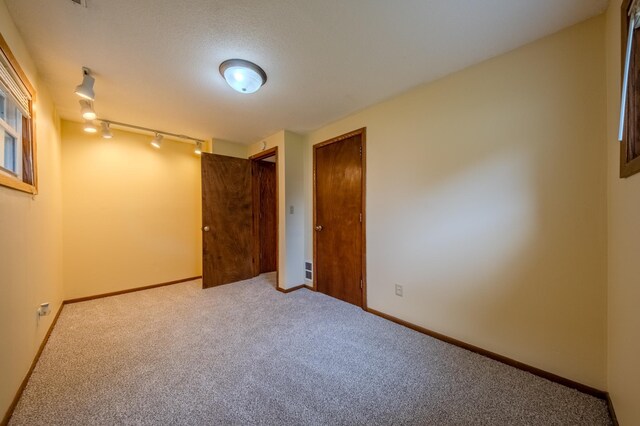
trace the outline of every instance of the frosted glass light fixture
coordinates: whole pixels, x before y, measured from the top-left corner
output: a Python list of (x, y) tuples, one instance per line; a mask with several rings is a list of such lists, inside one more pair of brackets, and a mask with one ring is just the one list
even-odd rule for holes
[(247, 94), (254, 93), (267, 82), (267, 76), (264, 70), (260, 67), (252, 62), (240, 59), (230, 59), (221, 63), (219, 70), (221, 74), (232, 88), (238, 92)]
[(95, 100), (95, 94), (93, 88), (95, 80), (91, 75), (89, 68), (83, 67), (83, 80), (81, 84), (76, 87), (75, 92), (77, 95), (85, 99), (91, 100), (91, 101)]
[(162, 144), (163, 139), (163, 135), (156, 133), (154, 138), (151, 142), (151, 145), (155, 148), (160, 148)]
[(83, 130), (88, 133), (96, 133), (97, 131), (97, 129), (93, 122), (90, 120), (86, 120), (83, 127)]

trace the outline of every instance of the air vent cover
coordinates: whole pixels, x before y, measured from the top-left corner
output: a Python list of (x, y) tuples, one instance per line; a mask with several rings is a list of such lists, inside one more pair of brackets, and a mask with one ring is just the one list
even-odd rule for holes
[(305, 275), (306, 279), (311, 280), (313, 275), (312, 263), (307, 261), (306, 263), (305, 261)]

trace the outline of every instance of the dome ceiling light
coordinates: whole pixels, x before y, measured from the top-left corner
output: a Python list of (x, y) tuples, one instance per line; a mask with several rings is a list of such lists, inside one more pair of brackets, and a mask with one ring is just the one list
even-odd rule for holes
[(252, 62), (240, 59), (230, 59), (221, 63), (219, 69), (220, 73), (231, 87), (238, 92), (246, 94), (254, 93), (259, 90), (261, 86), (265, 84), (267, 80), (267, 76), (264, 70), (260, 67)]

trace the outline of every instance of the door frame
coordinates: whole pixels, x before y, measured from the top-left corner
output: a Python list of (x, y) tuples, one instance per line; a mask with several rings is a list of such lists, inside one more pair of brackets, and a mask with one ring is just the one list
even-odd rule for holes
[(254, 173), (255, 169), (254, 166), (257, 162), (269, 157), (275, 156), (275, 174), (276, 222), (276, 288), (279, 288), (279, 274), (280, 266), (279, 262), (280, 258), (279, 245), (280, 212), (279, 199), (279, 179), (278, 156), (278, 147), (275, 146), (248, 157), (251, 162), (252, 183), (253, 203), (253, 228), (254, 236), (253, 259), (254, 276), (258, 276), (260, 272), (259, 258), (260, 254), (259, 239), (259, 215), (256, 214), (259, 208), (257, 197), (255, 195), (255, 189)]
[(336, 143), (360, 134), (362, 147), (361, 164), (362, 171), (361, 190), (362, 215), (361, 232), (361, 268), (362, 286), (361, 290), (362, 296), (362, 309), (367, 310), (367, 288), (366, 265), (366, 127), (361, 128), (313, 145), (313, 221), (312, 225), (313, 245), (313, 290), (317, 292), (317, 241), (315, 228), (317, 220), (317, 213), (316, 209), (317, 201), (317, 166), (316, 153), (318, 149), (334, 143)]

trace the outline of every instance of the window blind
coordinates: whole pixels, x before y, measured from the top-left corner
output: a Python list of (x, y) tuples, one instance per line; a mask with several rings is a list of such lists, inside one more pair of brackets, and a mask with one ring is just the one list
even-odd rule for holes
[(31, 97), (25, 86), (21, 83), (20, 79), (15, 72), (4, 54), (0, 52), (0, 84), (8, 96), (11, 96), (21, 110), (23, 116), (30, 117), (30, 105)]

